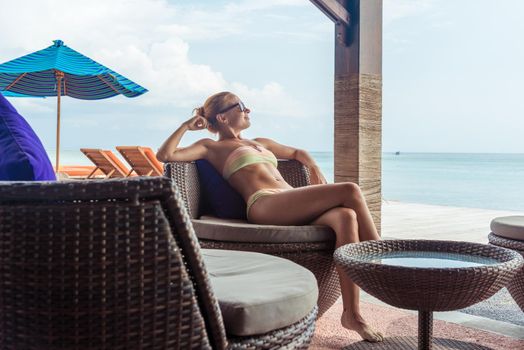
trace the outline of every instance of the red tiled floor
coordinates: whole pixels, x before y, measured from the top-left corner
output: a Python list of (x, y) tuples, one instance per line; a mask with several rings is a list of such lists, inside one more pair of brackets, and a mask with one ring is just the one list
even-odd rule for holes
[[(416, 337), (418, 324), (416, 314), (412, 314), (396, 308), (383, 306), (362, 302), (361, 304), (363, 315), (368, 322), (386, 335), (386, 342), (388, 337)], [(493, 349), (524, 349), (524, 341), (488, 332), (466, 327), (456, 324), (434, 319), (433, 332), (434, 337), (458, 340), (462, 342), (474, 344)], [(346, 330), (340, 325), (340, 317), (342, 310), (342, 304), (337, 303), (317, 322), (315, 334), (310, 349), (320, 350), (341, 349), (360, 342), (360, 337), (354, 332)]]

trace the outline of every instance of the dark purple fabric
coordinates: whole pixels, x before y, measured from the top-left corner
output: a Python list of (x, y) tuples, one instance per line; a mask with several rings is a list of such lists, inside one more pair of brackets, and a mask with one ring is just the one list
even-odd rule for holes
[(5, 97), (0, 94), (0, 180), (7, 181), (33, 181), (56, 180), (52, 165), (40, 140), (31, 127), (21, 115), (16, 110)]
[(203, 212), (220, 218), (237, 219), (246, 219), (246, 204), (243, 198), (229, 184), (213, 166), (207, 160), (197, 160), (196, 163), (198, 171), (201, 188), (201, 194), (203, 202)]

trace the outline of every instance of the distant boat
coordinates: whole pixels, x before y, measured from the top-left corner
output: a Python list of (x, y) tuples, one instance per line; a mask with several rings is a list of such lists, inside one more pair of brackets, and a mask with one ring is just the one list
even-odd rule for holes
[(395, 155), (400, 155), (400, 151), (396, 151), (398, 152), (395, 152)]

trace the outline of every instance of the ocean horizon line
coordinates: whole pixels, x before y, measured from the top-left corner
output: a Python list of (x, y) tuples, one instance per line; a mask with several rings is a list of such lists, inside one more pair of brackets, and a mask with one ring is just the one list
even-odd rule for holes
[[(429, 152), (423, 151), (383, 151), (382, 154), (394, 154), (394, 155), (398, 153), (399, 155), (406, 154), (429, 154), (427, 155), (436, 154), (449, 154), (464, 155), (468, 154), (481, 155), (524, 155), (524, 152), (461, 152), (445, 152), (427, 151)], [(308, 152), (315, 153), (334, 153), (334, 151), (320, 150), (307, 150)], [(59, 151), (76, 152), (80, 152), (80, 148), (76, 149), (62, 149)], [(45, 149), (46, 152), (56, 152), (56, 149)], [(105, 147), (98, 147), (101, 148), (107, 148)]]
[[(382, 175), (382, 195), (384, 199), (412, 203), (501, 210), (524, 211), (524, 189), (521, 185), (521, 180), (524, 176), (524, 154), (510, 153), (449, 153), (401, 152), (397, 155), (393, 152), (383, 152), (381, 161)], [(335, 176), (334, 152), (326, 151), (312, 152), (311, 153), (329, 183), (333, 183)], [(78, 150), (64, 150), (61, 151), (61, 165), (92, 165), (91, 161)], [(47, 150), (50, 159), (54, 160), (54, 151)], [(120, 156), (116, 149), (112, 149), (116, 156)]]

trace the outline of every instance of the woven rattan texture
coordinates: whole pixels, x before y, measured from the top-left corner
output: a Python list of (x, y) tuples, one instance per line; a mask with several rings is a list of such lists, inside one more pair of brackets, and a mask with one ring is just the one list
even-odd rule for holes
[(281, 174), (287, 183), (296, 188), (306, 186), (310, 184), (310, 176), (309, 169), (296, 160), (279, 160), (278, 165), (278, 169)]
[(198, 174), (195, 162), (173, 162), (171, 163), (165, 163), (164, 170), (167, 177), (173, 179), (181, 195), (184, 204), (191, 218), (198, 218), (200, 215), (200, 185), (198, 179)]
[[(524, 313), (524, 266), (520, 270), (510, 282), (507, 286), (507, 288), (513, 298), (519, 306)], [(503, 237), (498, 236), (493, 233), (489, 233), (488, 237), (490, 244), (514, 250), (518, 252), (524, 256), (524, 241), (513, 240)]]
[[(211, 348), (203, 318), (197, 304), (193, 284), (185, 268), (182, 254), (173, 238), (170, 227), (159, 200), (165, 195), (161, 184), (151, 182), (151, 192), (143, 191), (149, 186), (127, 188), (124, 182), (113, 183), (107, 181), (99, 184), (95, 183), (0, 185), (0, 288), (0, 342), (2, 349), (160, 349), (171, 348), (190, 349)], [(141, 199), (146, 192), (149, 199)]]
[[(522, 257), (512, 251), (482, 244), (447, 241), (401, 240), (390, 240), (386, 241), (371, 241), (343, 246), (335, 251), (335, 260), (360, 287), (370, 294), (391, 305), (407, 309), (426, 311), (446, 311), (464, 308), (488, 298), (508, 283), (522, 263)], [(377, 255), (385, 251), (436, 251), (475, 255), (493, 258), (502, 263), (466, 268), (411, 268), (366, 262), (358, 257)]]
[(432, 312), (426, 311), (420, 311), (418, 318), (418, 349), (427, 349), (432, 347), (433, 322), (433, 316)]
[[(338, 277), (332, 256), (335, 248), (334, 240), (312, 243), (308, 242), (300, 243), (269, 244), (200, 240), (200, 244), (204, 248), (250, 251), (268, 254), (289, 259), (309, 269), (316, 277), (319, 289), (318, 312), (319, 317), (323, 315), (336, 301), (341, 295)], [(199, 201), (194, 189), (199, 188), (197, 171), (195, 163), (181, 162), (166, 163), (166, 176), (173, 177), (182, 194), (185, 202), (188, 197), (186, 207), (192, 210), (199, 205), (194, 203)], [(278, 168), (285, 180), (293, 187), (302, 187), (309, 185), (309, 170), (299, 162), (294, 160), (279, 160)], [(175, 171), (173, 169), (183, 169)]]
[(245, 337), (229, 338), (229, 349), (250, 349), (254, 344), (257, 349), (307, 349), (313, 336), (315, 328), (315, 321), (317, 317), (317, 308), (315, 307), (307, 316), (292, 326), (277, 330), (255, 338), (251, 337)]
[[(116, 180), (63, 182), (57, 183), (0, 183), (0, 343), (2, 349), (224, 349), (228, 346), (218, 303), (213, 293), (196, 237), (181, 198), (170, 179), (157, 177)], [(306, 348), (312, 337), (316, 309), (308, 317), (289, 327), (233, 343), (238, 349), (267, 349), (267, 344), (272, 344), (272, 348)]]
[(504, 237), (499, 236), (493, 233), (488, 234), (489, 243), (490, 243), (494, 245), (510, 249), (515, 250), (524, 255), (524, 241), (515, 240)]
[[(184, 205), (181, 197), (177, 191), (166, 200), (166, 206), (171, 215), (174, 219), (176, 231), (186, 233), (178, 235), (181, 246), (186, 247), (189, 253), (184, 255), (189, 263), (187, 267), (193, 278), (201, 288), (197, 289), (200, 303), (207, 312), (203, 316), (209, 321), (208, 332), (213, 335), (214, 343), (214, 348), (221, 349), (225, 343), (222, 341), (224, 334), (224, 329), (218, 303), (213, 294), (202, 256), (199, 251), (200, 246), (195, 235), (191, 224), (191, 220), (184, 209)], [(263, 334), (244, 339), (240, 344), (236, 344), (229, 339), (227, 348), (230, 349), (233, 345), (238, 349), (262, 350), (263, 349), (277, 349), (281, 348), (290, 349), (301, 348), (305, 343), (306, 349), (310, 342), (314, 331), (314, 323), (317, 312), (316, 307), (308, 317), (296, 323), (284, 328)], [(307, 336), (295, 332), (298, 326), (310, 330)], [(296, 341), (300, 346), (295, 347), (294, 343)]]

